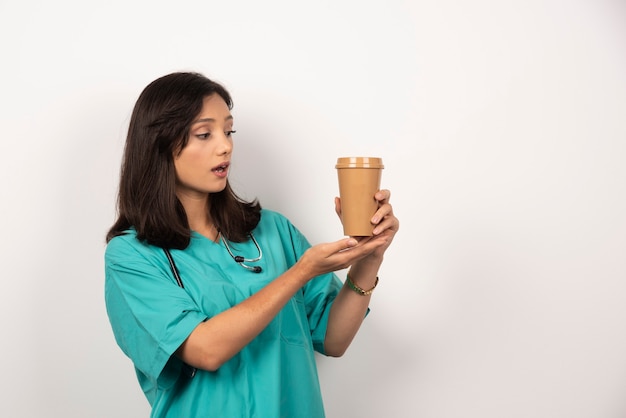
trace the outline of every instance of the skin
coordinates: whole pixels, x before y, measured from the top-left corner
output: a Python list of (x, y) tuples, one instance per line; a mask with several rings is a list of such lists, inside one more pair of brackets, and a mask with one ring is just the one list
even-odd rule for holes
[[(307, 250), (296, 264), (258, 292), (239, 304), (199, 324), (175, 353), (185, 362), (197, 368), (214, 371), (235, 355), (261, 332), (274, 318), (296, 292), (310, 280), (316, 276), (350, 267), (349, 275), (360, 288), (369, 289), (373, 287), (384, 255), (399, 227), (399, 223), (389, 203), (390, 191), (382, 190), (374, 195), (380, 206), (371, 221), (375, 225), (374, 236), (365, 239), (345, 238), (338, 241), (316, 245)], [(174, 155), (177, 178), (177, 195), (186, 212), (191, 229), (213, 240), (217, 240), (217, 232), (206, 210), (210, 203), (210, 193), (221, 191), (226, 185), (226, 173), (212, 169), (230, 161), (233, 149), (232, 137), (233, 119), (225, 102), (217, 94), (205, 98), (203, 108), (191, 127), (189, 141), (186, 147)], [(361, 296), (344, 285), (331, 308), (325, 344), (326, 353), (330, 356), (340, 356), (344, 354), (357, 332), (364, 318), (371, 296)], [(335, 207), (337, 214), (341, 213), (340, 199), (335, 198)]]

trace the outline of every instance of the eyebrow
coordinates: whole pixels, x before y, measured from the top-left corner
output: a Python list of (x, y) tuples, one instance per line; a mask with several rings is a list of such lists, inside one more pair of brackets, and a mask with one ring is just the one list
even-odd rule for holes
[[(194, 124), (208, 122), (213, 122), (217, 121), (213, 118), (201, 118), (203, 119), (199, 119), (191, 123)], [(229, 115), (229, 116), (225, 118), (225, 121), (233, 120), (234, 119), (232, 115)]]

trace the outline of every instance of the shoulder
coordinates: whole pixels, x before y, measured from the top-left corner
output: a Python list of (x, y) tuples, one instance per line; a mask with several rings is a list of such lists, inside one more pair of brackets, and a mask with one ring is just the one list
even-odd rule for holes
[(280, 213), (272, 210), (263, 209), (261, 213), (261, 219), (255, 232), (263, 236), (271, 236), (276, 237), (290, 247), (295, 247), (302, 251), (310, 246), (310, 243), (302, 233), (287, 217)]
[(122, 261), (140, 260), (149, 258), (157, 252), (161, 252), (159, 248), (140, 241), (137, 238), (137, 232), (133, 229), (129, 229), (122, 234), (111, 239), (107, 245), (105, 251), (105, 260), (107, 264), (116, 264)]
[(280, 213), (273, 210), (263, 208), (261, 211), (261, 218), (260, 222), (271, 223), (291, 223), (287, 218), (287, 217)]
[(287, 231), (297, 231), (297, 229), (289, 219), (284, 215), (280, 213), (273, 210), (262, 209), (261, 213), (261, 217), (257, 228), (266, 229), (277, 229), (284, 232)]

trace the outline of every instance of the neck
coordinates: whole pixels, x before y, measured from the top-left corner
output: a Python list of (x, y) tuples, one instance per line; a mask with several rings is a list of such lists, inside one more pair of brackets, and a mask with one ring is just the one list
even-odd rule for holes
[(185, 211), (189, 223), (190, 229), (200, 234), (213, 241), (217, 241), (218, 235), (217, 231), (209, 215), (209, 202), (208, 195), (202, 198), (187, 195), (180, 193), (178, 197)]

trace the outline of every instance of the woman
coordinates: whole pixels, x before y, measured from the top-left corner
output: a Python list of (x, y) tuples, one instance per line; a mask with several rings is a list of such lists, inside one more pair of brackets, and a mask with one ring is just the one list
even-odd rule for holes
[[(131, 118), (122, 165), (118, 203), (118, 219), (107, 234), (105, 296), (108, 315), (119, 346), (133, 362), (141, 386), (152, 407), (152, 417), (324, 417), (313, 350), (329, 356), (341, 356), (351, 342), (367, 312), (372, 289), (376, 286), (378, 269), (399, 225), (388, 202), (390, 192), (383, 190), (375, 194), (380, 206), (372, 221), (376, 225), (374, 237), (365, 239), (347, 238), (313, 247), (284, 216), (238, 198), (227, 182), (233, 146), (232, 102), (229, 93), (220, 85), (197, 73), (172, 73), (156, 80), (147, 86), (138, 99)], [(350, 267), (345, 286), (332, 272)], [(340, 201), (336, 199), (336, 210), (340, 214)]]

